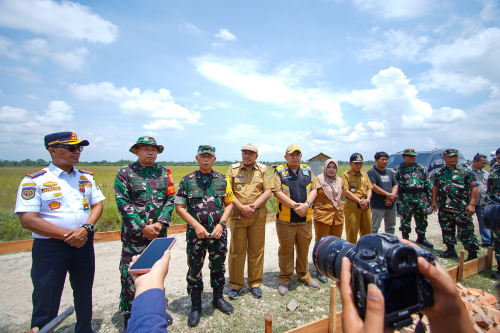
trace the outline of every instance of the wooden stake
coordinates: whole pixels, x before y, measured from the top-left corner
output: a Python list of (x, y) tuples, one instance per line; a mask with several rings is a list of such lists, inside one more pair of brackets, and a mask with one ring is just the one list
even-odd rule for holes
[(457, 280), (458, 282), (462, 282), (463, 280), (464, 267), (465, 255), (465, 251), (461, 249), (460, 254), (459, 263), (458, 267)]
[(490, 245), (487, 249), (487, 253), (486, 258), (487, 256), (486, 263), (486, 269), (491, 270), (493, 266), (493, 249)]
[(268, 313), (266, 313), (264, 317), (265, 321), (265, 333), (272, 333), (272, 315)]
[(337, 301), (337, 290), (338, 288), (334, 285), (330, 285), (330, 300), (329, 319), (329, 323), (328, 332), (331, 333), (336, 333), (336, 328)]

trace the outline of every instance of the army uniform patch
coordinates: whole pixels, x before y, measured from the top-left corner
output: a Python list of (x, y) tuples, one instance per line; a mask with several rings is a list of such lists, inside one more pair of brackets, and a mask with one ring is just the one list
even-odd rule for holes
[(28, 200), (32, 199), (35, 195), (36, 189), (37, 188), (29, 186), (31, 187), (25, 187), (22, 189), (21, 196), (23, 199)]

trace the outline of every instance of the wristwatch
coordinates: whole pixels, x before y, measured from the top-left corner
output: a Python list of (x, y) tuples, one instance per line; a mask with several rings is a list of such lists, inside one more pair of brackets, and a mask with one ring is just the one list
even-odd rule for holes
[(226, 228), (226, 221), (222, 220), (218, 222), (220, 223), (219, 224), (222, 226), (224, 227), (222, 228)]
[(85, 224), (81, 227), (84, 227), (86, 229), (88, 234), (91, 234), (89, 233), (94, 232), (95, 226), (92, 224)]
[(309, 208), (313, 208), (314, 206), (312, 203), (308, 202), (307, 201), (308, 207)]

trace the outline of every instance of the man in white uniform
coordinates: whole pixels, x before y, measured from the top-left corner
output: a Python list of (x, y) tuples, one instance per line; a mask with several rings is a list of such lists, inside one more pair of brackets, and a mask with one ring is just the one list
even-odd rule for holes
[(23, 227), (31, 231), (34, 238), (32, 250), (32, 263), (31, 276), (34, 289), (32, 297), (33, 309), (31, 327), (42, 327), (57, 316), (67, 271), (73, 290), (75, 311), (77, 319), (75, 332), (93, 332), (91, 324), (92, 314), (92, 289), (95, 267), (93, 241), (94, 225), (102, 213), (104, 196), (96, 185), (92, 173), (73, 168), (78, 162), (83, 147), (89, 145), (88, 140), (79, 140), (74, 132), (59, 132), (45, 136), (45, 146), (51, 156), (52, 160), (48, 167), (27, 175), (21, 182), (18, 192), (15, 210)]

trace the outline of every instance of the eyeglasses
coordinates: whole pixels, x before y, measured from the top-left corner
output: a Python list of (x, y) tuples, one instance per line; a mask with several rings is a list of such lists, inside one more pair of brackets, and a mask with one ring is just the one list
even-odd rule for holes
[(75, 145), (54, 145), (53, 148), (63, 148), (71, 152), (75, 152), (77, 151), (82, 152), (84, 147), (83, 146)]

